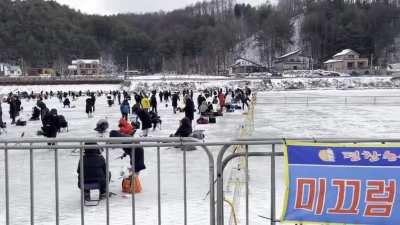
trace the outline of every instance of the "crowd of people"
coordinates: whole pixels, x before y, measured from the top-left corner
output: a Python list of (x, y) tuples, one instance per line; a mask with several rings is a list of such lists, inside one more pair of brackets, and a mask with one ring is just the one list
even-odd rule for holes
[[(207, 89), (198, 94), (195, 102), (193, 90), (182, 90), (178, 91), (164, 90), (160, 91), (154, 90), (148, 93), (144, 91), (138, 92), (116, 91), (105, 92), (101, 91), (95, 92), (71, 92), (73, 91), (65, 92), (60, 91), (56, 92), (25, 93), (10, 93), (5, 101), (9, 106), (9, 112), (12, 125), (17, 123), (17, 119), (23, 107), (20, 99), (36, 100), (36, 103), (32, 110), (30, 121), (42, 121), (42, 127), (38, 134), (50, 138), (55, 138), (64, 128), (68, 129), (68, 123), (63, 115), (59, 115), (56, 108), (49, 109), (44, 101), (50, 98), (57, 97), (64, 108), (71, 108), (71, 99), (73, 103), (79, 98), (85, 98), (85, 112), (90, 119), (96, 111), (96, 98), (106, 95), (107, 103), (111, 108), (114, 104), (118, 103), (121, 116), (118, 122), (118, 130), (112, 130), (108, 132), (109, 125), (107, 120), (103, 119), (98, 122), (95, 130), (103, 136), (108, 133), (109, 137), (132, 137), (136, 134), (142, 137), (148, 137), (150, 128), (154, 130), (159, 126), (161, 127), (162, 120), (159, 114), (159, 107), (164, 107), (168, 108), (171, 103), (171, 113), (176, 114), (180, 112), (184, 113), (184, 117), (180, 121), (179, 125), (175, 133), (169, 135), (172, 137), (190, 137), (193, 133), (193, 123), (197, 111), (199, 118), (196, 122), (200, 124), (207, 118), (211, 119), (215, 116), (221, 116), (226, 112), (228, 113), (238, 109), (244, 110), (249, 107), (251, 92), (250, 88), (247, 87), (243, 89)], [(105, 161), (99, 149), (87, 148), (84, 152), (84, 157), (85, 173), (84, 177), (85, 183), (96, 182), (100, 185), (101, 196), (104, 196), (105, 192), (106, 180)], [(135, 159), (134, 163), (135, 167), (131, 173), (136, 175), (142, 170), (146, 168), (144, 162), (144, 152), (142, 148), (136, 148), (133, 150), (128, 148), (123, 150), (124, 152), (121, 158), (129, 156), (131, 165), (133, 164), (132, 160)], [(2, 117), (2, 109), (0, 104), (0, 126), (5, 127)], [(86, 147), (96, 145), (96, 143), (87, 143)], [(88, 190), (85, 190), (85, 197), (88, 197)], [(80, 177), (80, 166), (77, 171)], [(140, 134), (136, 131), (141, 130)], [(134, 158), (131, 153), (135, 154)]]

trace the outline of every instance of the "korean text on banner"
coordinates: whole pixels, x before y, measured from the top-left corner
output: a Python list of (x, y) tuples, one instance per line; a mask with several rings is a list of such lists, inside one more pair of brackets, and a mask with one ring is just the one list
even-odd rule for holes
[(400, 201), (399, 197), (400, 175), (400, 145), (378, 144), (327, 144), (288, 142), (285, 148), (286, 176), (286, 192), (285, 205), (282, 220), (288, 222), (310, 222), (344, 224), (387, 225), (400, 224)]

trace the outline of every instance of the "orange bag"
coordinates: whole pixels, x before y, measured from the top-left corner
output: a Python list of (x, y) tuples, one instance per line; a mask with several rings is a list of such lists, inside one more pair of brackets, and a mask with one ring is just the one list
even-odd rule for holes
[(138, 176), (135, 176), (134, 185), (135, 186), (131, 185), (131, 176), (128, 178), (124, 178), (122, 181), (122, 192), (127, 193), (132, 193), (132, 189), (135, 193), (140, 193), (142, 190), (142, 188), (140, 180)]

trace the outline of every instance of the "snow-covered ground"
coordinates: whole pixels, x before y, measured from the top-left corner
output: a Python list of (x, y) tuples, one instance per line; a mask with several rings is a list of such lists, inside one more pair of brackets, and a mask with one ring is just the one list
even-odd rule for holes
[[(258, 93), (258, 103), (256, 109), (254, 137), (276, 138), (305, 137), (364, 137), (395, 138), (400, 136), (400, 121), (398, 117), (400, 105), (393, 103), (400, 102), (400, 90), (312, 90), (310, 91), (275, 91)], [(182, 155), (181, 150), (161, 148), (162, 224), (183, 224), (183, 200)], [(209, 199), (205, 198), (208, 187), (208, 161), (204, 152), (200, 151), (188, 152), (188, 224), (208, 224)], [(70, 123), (69, 132), (60, 134), (59, 137), (96, 137), (97, 135), (93, 129), (98, 119), (107, 117), (112, 129), (116, 129), (120, 115), (118, 106), (108, 107), (105, 98), (101, 97), (96, 102), (96, 110), (94, 118), (88, 118), (84, 112), (84, 97), (72, 103), (77, 108), (63, 109), (61, 103), (55, 98), (47, 100), (46, 104), (51, 108), (57, 108), (60, 114), (64, 114)], [(54, 224), (55, 216), (54, 191), (54, 165), (52, 151), (37, 150), (34, 157), (35, 193), (35, 216), (36, 224)], [(29, 152), (11, 151), (9, 156), (10, 164), (10, 188), (11, 224), (29, 224)], [(60, 205), (61, 224), (80, 224), (80, 193), (76, 185), (77, 181), (76, 170), (79, 156), (71, 154), (71, 149), (60, 152)], [(267, 222), (258, 215), (269, 216), (269, 171), (270, 161), (264, 158), (250, 158), (250, 224), (263, 224)], [(137, 224), (156, 224), (157, 218), (156, 154), (154, 148), (149, 148), (144, 150), (147, 169), (141, 174), (143, 193), (136, 195), (137, 217)], [(218, 119), (215, 125), (196, 125), (194, 129), (204, 129), (208, 140), (226, 141), (239, 136), (240, 126), (243, 122), (243, 114), (239, 111)], [(122, 195), (111, 198), (111, 224), (129, 224), (131, 216), (131, 199)], [(174, 132), (183, 114), (174, 115), (170, 107), (166, 108), (164, 104), (160, 104), (159, 109), (163, 122), (162, 129), (150, 133), (154, 137), (165, 137)], [(115, 159), (123, 153), (117, 149), (111, 152), (110, 168), (113, 175), (110, 187), (111, 191), (121, 194), (120, 180), (118, 178), (121, 168), (128, 165), (128, 160)], [(320, 103), (330, 103), (335, 99), (342, 99), (346, 96), (395, 96), (385, 100), (385, 104), (345, 104), (341, 100), (331, 104)], [(28, 122), (27, 127), (9, 127), (1, 137), (19, 137), (23, 131), (26, 137), (34, 137), (36, 132), (40, 127), (40, 122)], [(86, 224), (105, 224), (105, 201), (97, 207), (85, 208)], [(306, 98), (307, 96), (322, 99), (316, 104), (271, 104), (271, 97), (299, 97)], [(278, 217), (282, 209), (283, 183), (283, 159), (277, 158), (277, 174)], [(4, 176), (0, 175), (0, 224), (5, 224)], [(28, 119), (34, 101), (23, 101), (24, 117)], [(242, 201), (237, 209), (240, 225), (244, 222), (244, 205)], [(108, 90), (118, 88), (113, 86), (91, 86), (91, 90), (100, 89)], [(266, 146), (250, 147), (251, 151), (267, 151), (271, 148)], [(4, 173), (4, 154), (0, 149), (0, 172)], [(3, 118), (8, 122), (8, 104), (3, 104)], [(211, 147), (211, 152), (216, 156), (220, 147)], [(58, 86), (48, 90), (59, 90)], [(64, 86), (65, 91), (73, 88)], [(86, 86), (76, 88), (86, 90)], [(226, 215), (230, 210), (226, 209)], [(244, 200), (243, 196), (239, 199)]]

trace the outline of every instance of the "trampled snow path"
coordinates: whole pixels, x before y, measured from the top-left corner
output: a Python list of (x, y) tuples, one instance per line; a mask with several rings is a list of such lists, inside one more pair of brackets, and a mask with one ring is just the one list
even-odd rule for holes
[[(392, 104), (384, 105), (347, 105), (342, 104), (330, 105), (287, 105), (261, 104), (256, 106), (255, 137), (279, 138), (284, 137), (400, 137), (400, 120), (398, 116), (400, 107)], [(161, 159), (162, 177), (162, 216), (163, 224), (183, 224), (183, 184), (180, 178), (182, 171), (182, 151), (162, 149)], [(206, 224), (208, 220), (208, 199), (203, 200), (208, 188), (208, 172), (206, 155), (200, 150), (188, 153), (188, 175), (189, 224)], [(35, 152), (35, 202), (35, 217), (37, 224), (54, 224), (54, 189), (52, 152), (43, 150)], [(29, 152), (12, 151), (10, 155), (11, 196), (11, 224), (29, 224)], [(61, 224), (80, 224), (79, 190), (76, 186), (77, 181), (76, 170), (78, 158), (68, 152), (60, 152), (60, 180)], [(97, 134), (92, 130), (97, 120), (107, 115), (113, 130), (116, 128), (119, 115), (118, 106), (107, 108), (105, 98), (97, 100), (95, 118), (89, 120), (84, 113), (84, 99), (71, 103), (78, 107), (74, 109), (61, 109), (61, 104), (55, 99), (48, 101), (49, 107), (58, 107), (71, 123), (70, 132), (59, 135), (63, 137), (75, 137), (80, 136), (93, 137)], [(264, 158), (250, 158), (250, 224), (266, 224), (265, 220), (257, 215), (269, 216), (269, 160)], [(157, 219), (156, 178), (156, 160), (155, 149), (146, 149), (146, 164), (148, 168), (142, 174), (143, 193), (137, 195), (137, 224), (156, 224)], [(385, 96), (400, 96), (400, 90), (365, 90), (363, 91), (300, 91), (259, 93), (258, 98), (261, 103), (266, 97), (277, 96), (327, 96), (331, 97), (351, 95), (368, 96), (374, 95)], [(229, 140), (238, 135), (242, 116), (240, 112), (232, 114), (227, 114), (214, 125), (205, 125), (208, 140)], [(131, 199), (118, 196), (111, 200), (111, 224), (130, 224), (130, 210)], [(166, 137), (177, 128), (178, 121), (183, 115), (173, 115), (170, 108), (166, 109), (163, 104), (160, 109), (163, 121), (163, 129), (150, 134), (154, 136)], [(86, 209), (86, 224), (105, 224), (105, 201), (98, 207)], [(277, 158), (277, 188), (278, 204), (277, 215), (280, 215), (283, 203), (280, 197), (284, 195), (282, 158)], [(111, 183), (111, 191), (120, 193), (120, 181), (116, 179), (121, 167), (127, 165), (129, 161), (113, 160), (110, 164), (114, 182)], [(26, 131), (25, 137), (33, 137), (40, 124), (30, 122), (26, 128), (9, 127), (7, 137), (13, 137)], [(0, 175), (0, 224), (4, 224), (4, 176)], [(0, 172), (4, 174), (4, 153), (0, 150)], [(238, 211), (239, 221), (244, 223), (244, 203)], [(25, 114), (29, 114), (31, 106), (34, 102), (24, 103)], [(114, 159), (123, 152), (115, 149), (110, 158)], [(270, 147), (251, 147), (250, 150), (264, 151)], [(4, 119), (7, 115), (7, 105), (3, 104)], [(212, 148), (215, 157), (219, 148)]]

